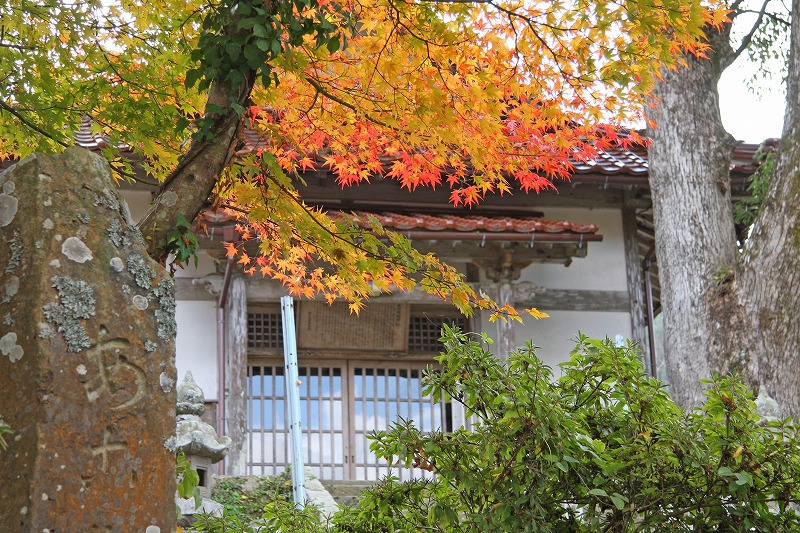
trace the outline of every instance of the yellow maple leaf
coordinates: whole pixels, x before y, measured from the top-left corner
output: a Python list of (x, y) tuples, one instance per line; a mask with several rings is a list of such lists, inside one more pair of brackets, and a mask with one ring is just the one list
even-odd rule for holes
[(525, 312), (537, 319), (549, 318), (551, 316), (550, 315), (544, 312), (540, 311), (536, 308), (530, 308), (525, 310)]

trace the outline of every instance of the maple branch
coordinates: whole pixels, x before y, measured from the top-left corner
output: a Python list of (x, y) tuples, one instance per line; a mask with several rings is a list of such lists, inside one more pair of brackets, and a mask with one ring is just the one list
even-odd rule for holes
[[(334, 95), (327, 90), (316, 80), (310, 77), (305, 77), (306, 81), (320, 94), (341, 105), (359, 114), (359, 109), (354, 105)], [(398, 131), (397, 129), (378, 119), (373, 117), (369, 113), (364, 113), (364, 117), (371, 122), (384, 127), (393, 131)]]
[(141, 89), (146, 94), (153, 94), (171, 98), (171, 94), (153, 89), (152, 87), (148, 87), (136, 82), (126, 79), (115, 66), (108, 56), (105, 50), (102, 50), (101, 44), (95, 40), (95, 43), (101, 51), (100, 53), (105, 60), (112, 72), (118, 77), (120, 81), (128, 85)]
[(0, 47), (18, 50), (21, 51), (31, 51), (35, 50), (35, 47), (23, 45), (18, 45), (5, 42), (2, 40), (0, 40)]
[(420, 3), (445, 4), (490, 4), (493, 2), (490, 0), (420, 0)]
[[(402, 22), (400, 17), (401, 13), (399, 9), (395, 5), (394, 1), (390, 0), (389, 3), (396, 15), (396, 24), (401, 27), (413, 37), (421, 42), (445, 48), (450, 47), (457, 47), (462, 43), (467, 42), (467, 38), (461, 41), (455, 41), (451, 43), (436, 43), (420, 35), (416, 32), (408, 25)], [(491, 0), (480, 0), (480, 2), (472, 2), (466, 1), (462, 3), (484, 3), (491, 4)], [(405, 2), (404, 3), (409, 4), (409, 2)]]
[[(167, 255), (166, 244), (166, 234), (176, 225), (177, 215), (182, 214), (188, 221), (195, 218), (213, 190), (219, 176), (234, 156), (235, 146), (243, 125), (243, 121), (232, 105), (247, 106), (255, 81), (255, 72), (249, 69), (243, 73), (243, 82), (233, 89), (226, 81), (213, 81), (210, 88), (204, 118), (209, 126), (208, 139), (194, 139), (176, 168), (167, 178), (159, 189), (156, 199), (138, 225), (148, 244), (148, 253), (158, 261), (164, 261)], [(162, 205), (161, 198), (168, 199)]]
[[(790, 21), (780, 16), (776, 13), (772, 12), (766, 12), (765, 17), (774, 21), (784, 26), (788, 29), (791, 25)], [(760, 13), (760, 11), (748, 10), (742, 10), (737, 13), (740, 14), (755, 14)]]
[(158, 182), (154, 182), (144, 179), (139, 178), (133, 173), (125, 170), (125, 164), (118, 161), (110, 160), (108, 162), (113, 171), (119, 174), (123, 177), (129, 180), (134, 182), (139, 183), (153, 187), (158, 185)]
[[(354, 241), (343, 238), (339, 233), (333, 232), (322, 223), (313, 212), (298, 196), (294, 194), (276, 180), (269, 174), (265, 175), (281, 192), (287, 196), (323, 231), (346, 246), (361, 251), (367, 256), (373, 259), (385, 262), (396, 267), (405, 268), (408, 266), (400, 262), (386, 256), (375, 253), (364, 248)], [(421, 268), (415, 271), (423, 277), (433, 280), (438, 283), (444, 283), (449, 287), (454, 287), (455, 285), (432, 276), (429, 272), (430, 268)], [(320, 246), (309, 240), (301, 234), (293, 229), (292, 234), (300, 241), (310, 246), (312, 251), (316, 250), (320, 250)], [(362, 235), (366, 230), (353, 225), (355, 232)], [(446, 295), (441, 291), (436, 290), (436, 294), (443, 299), (446, 299)], [(269, 200), (265, 196), (262, 188), (262, 199), (265, 203)], [(274, 224), (279, 225), (277, 222), (271, 221)], [(348, 236), (353, 232), (347, 232)]]
[(382, 46), (375, 59), (374, 63), (374, 67), (369, 79), (369, 86), (371, 86), (374, 78), (376, 74), (379, 74), (383, 79), (383, 75), (378, 72), (378, 67), (379, 61), (383, 54), (389, 46), (389, 41), (392, 36), (395, 32), (397, 26), (393, 26), (390, 33), (387, 36)]
[(24, 125), (49, 139), (65, 148), (69, 148), (71, 145), (64, 141), (55, 137), (52, 133), (46, 131), (36, 125), (15, 110), (4, 101), (0, 99), (0, 110), (5, 110), (14, 116)]

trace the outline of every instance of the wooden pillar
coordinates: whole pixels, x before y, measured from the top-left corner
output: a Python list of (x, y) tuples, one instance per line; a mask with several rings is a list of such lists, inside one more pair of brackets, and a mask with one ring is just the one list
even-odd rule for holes
[[(498, 356), (501, 361), (505, 361), (509, 355), (510, 351), (516, 348), (515, 328), (512, 320), (500, 320), (496, 321), (498, 333)], [(510, 279), (502, 279), (498, 284), (498, 304), (502, 305), (507, 304), (512, 307), (516, 306), (515, 301), (513, 287)]]
[(236, 273), (232, 279), (225, 307), (225, 365), (227, 430), (225, 434), (233, 440), (226, 462), (226, 474), (231, 475), (245, 475), (247, 456), (247, 404), (246, 400), (247, 380), (247, 296), (245, 282), (241, 274)]
[[(520, 260), (514, 257), (514, 249), (501, 249), (496, 260), (474, 261), (472, 262), (482, 268), (488, 278), (495, 282), (497, 298), (496, 302), (500, 305), (508, 304), (513, 308), (515, 304), (513, 281), (519, 278), (522, 270), (533, 261), (526, 259)], [(510, 351), (516, 348), (514, 326), (511, 321), (497, 320), (497, 357), (502, 361), (506, 360)]]
[[(636, 212), (634, 207), (624, 207), (622, 211), (623, 234), (626, 263), (628, 294), (630, 305), (631, 329), (631, 340), (638, 342), (643, 354), (649, 354), (648, 333), (646, 299), (644, 291), (644, 277), (641, 260), (639, 253), (639, 244), (637, 232)], [(645, 355), (644, 359), (646, 367), (649, 360)]]

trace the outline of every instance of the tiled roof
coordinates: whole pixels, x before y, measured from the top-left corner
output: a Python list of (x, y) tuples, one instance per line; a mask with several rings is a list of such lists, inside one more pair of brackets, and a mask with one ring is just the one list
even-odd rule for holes
[[(402, 232), (412, 232), (418, 235), (422, 235), (427, 232), (435, 233), (440, 239), (448, 235), (454, 238), (472, 233), (487, 234), (496, 234), (497, 237), (517, 235), (554, 234), (567, 235), (595, 235), (599, 227), (595, 224), (581, 224), (566, 220), (554, 220), (529, 216), (458, 215), (446, 214), (403, 214), (391, 212), (368, 213), (364, 212), (347, 213), (340, 211), (329, 211), (328, 214), (335, 219), (354, 218), (364, 227), (369, 227), (369, 218), (374, 216), (384, 228)], [(230, 224), (236, 217), (223, 211), (204, 210), (200, 215), (208, 224)]]
[(628, 150), (620, 149), (612, 149), (601, 152), (596, 159), (589, 161), (570, 161), (573, 165), (575, 174), (600, 173), (598, 174), (611, 175), (622, 174), (636, 176), (646, 176), (648, 171), (648, 164), (645, 148), (639, 148), (638, 150), (632, 149)]
[(369, 213), (357, 212), (356, 216), (366, 221), (367, 217), (371, 216), (375, 218), (386, 228), (403, 231), (407, 230), (440, 232), (444, 231), (463, 232), (499, 232), (528, 234), (533, 233), (576, 233), (585, 234), (598, 232), (598, 226), (594, 224), (578, 224), (570, 221), (552, 220), (536, 217), (524, 217), (473, 215), (459, 215), (441, 214), (437, 215), (423, 214), (403, 214), (386, 212), (378, 213)]
[[(111, 140), (108, 136), (96, 134), (91, 128), (92, 122), (91, 117), (85, 116), (81, 122), (80, 128), (74, 131), (74, 139), (77, 145), (91, 150), (95, 149), (104, 148), (110, 144)], [(122, 150), (126, 150), (130, 147), (124, 144), (119, 144), (116, 146)]]

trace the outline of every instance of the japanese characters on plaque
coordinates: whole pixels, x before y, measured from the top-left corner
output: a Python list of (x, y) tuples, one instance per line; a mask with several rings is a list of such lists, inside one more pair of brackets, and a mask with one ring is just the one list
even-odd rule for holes
[(300, 349), (353, 350), (403, 352), (407, 350), (409, 318), (409, 306), (405, 304), (383, 303), (371, 303), (364, 308), (359, 315), (351, 314), (347, 304), (335, 303), (331, 306), (326, 303), (303, 301), (299, 307), (297, 346)]

